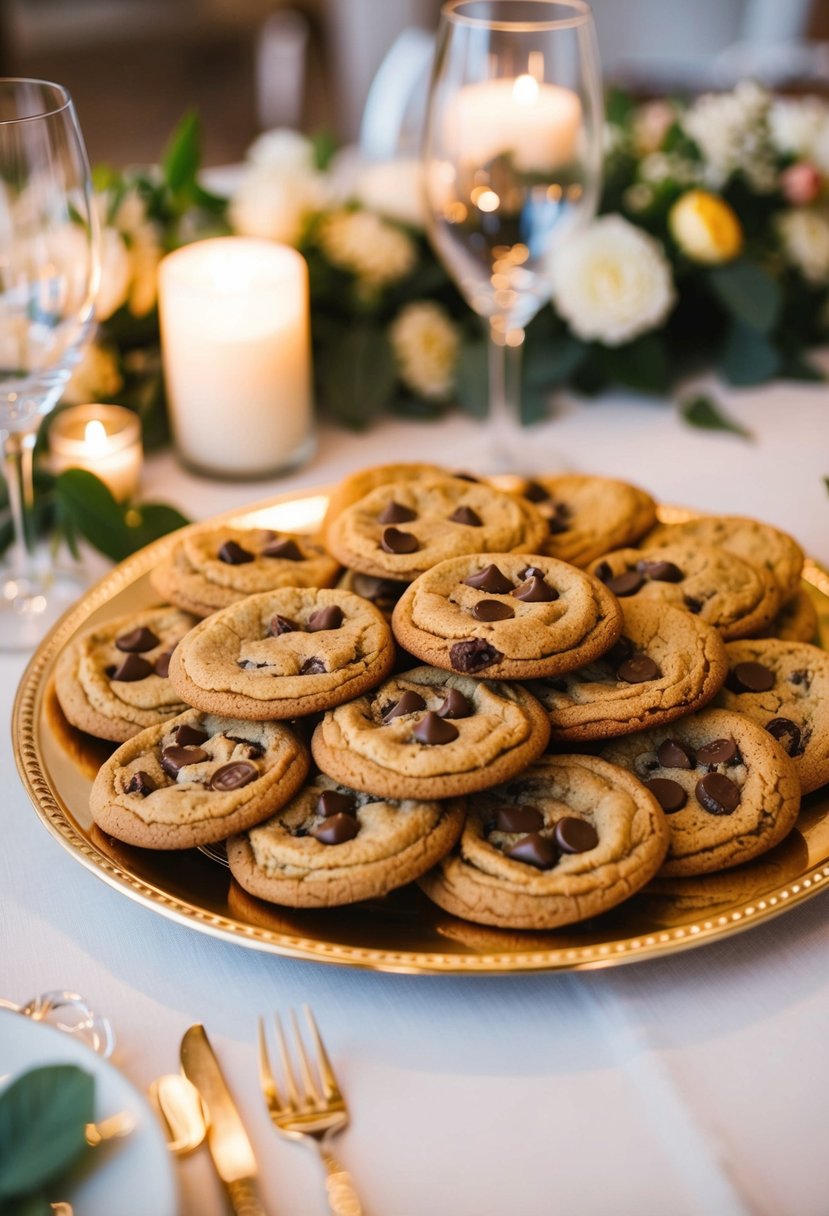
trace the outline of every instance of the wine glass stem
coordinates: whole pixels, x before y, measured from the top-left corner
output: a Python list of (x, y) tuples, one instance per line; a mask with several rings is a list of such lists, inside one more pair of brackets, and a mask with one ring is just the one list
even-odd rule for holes
[(505, 471), (509, 471), (516, 436), (521, 424), (522, 357), (524, 336), (523, 330), (511, 330), (506, 333), (496, 324), (490, 324), (488, 335), (489, 411), (490, 436), (495, 460)]
[(37, 431), (4, 433), (3, 438), (3, 461), (16, 546), (16, 559), (17, 573), (27, 574), (31, 566), (35, 547), (35, 533), (33, 515), (33, 456)]

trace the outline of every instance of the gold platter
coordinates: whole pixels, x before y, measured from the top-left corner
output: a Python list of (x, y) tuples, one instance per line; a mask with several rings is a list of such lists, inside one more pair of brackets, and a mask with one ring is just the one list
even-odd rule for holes
[[(63, 717), (53, 692), (52, 675), (59, 652), (81, 628), (156, 602), (147, 576), (175, 541), (168, 537), (142, 550), (110, 572), (65, 615), (35, 653), (20, 684), (14, 710), (14, 747), (21, 778), (44, 825), (73, 857), (122, 894), (186, 926), (262, 951), (316, 961), (403, 973), (481, 973), (598, 968), (656, 957), (731, 935), (781, 913), (829, 886), (829, 791), (821, 791), (804, 799), (796, 829), (780, 846), (751, 864), (700, 879), (657, 880), (613, 911), (565, 930), (541, 933), (492, 929), (456, 919), (430, 903), (414, 885), (386, 897), (345, 909), (302, 911), (278, 908), (248, 895), (232, 881), (228, 870), (198, 851), (167, 853), (122, 845), (99, 832), (88, 813), (88, 797), (93, 776), (112, 748), (72, 728)], [(296, 531), (314, 531), (326, 508), (325, 492), (281, 497), (243, 511), (228, 512), (214, 520)], [(829, 648), (829, 574), (809, 560), (803, 580), (819, 611), (821, 644)], [(690, 512), (663, 507), (660, 518), (671, 523), (691, 516)]]

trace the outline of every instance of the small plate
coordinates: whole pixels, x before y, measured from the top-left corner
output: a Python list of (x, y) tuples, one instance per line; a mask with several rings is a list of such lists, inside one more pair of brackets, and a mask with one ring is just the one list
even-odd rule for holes
[(47, 1024), (6, 1009), (0, 1009), (0, 1089), (24, 1070), (54, 1064), (73, 1064), (95, 1076), (95, 1122), (126, 1110), (134, 1117), (135, 1129), (124, 1138), (112, 1140), (95, 1149), (49, 1193), (51, 1201), (69, 1201), (80, 1216), (177, 1216), (178, 1196), (173, 1164), (161, 1129), (146, 1100), (117, 1069), (81, 1041)]

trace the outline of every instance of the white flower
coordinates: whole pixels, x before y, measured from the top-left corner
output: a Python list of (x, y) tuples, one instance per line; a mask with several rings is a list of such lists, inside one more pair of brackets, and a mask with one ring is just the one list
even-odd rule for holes
[(676, 300), (670, 265), (659, 242), (620, 216), (610, 215), (599, 219), (590, 227), (557, 248), (552, 264), (552, 283), (555, 306), (577, 336), (585, 340), (597, 340), (609, 346), (617, 346), (661, 325)]
[(323, 250), (333, 264), (356, 275), (365, 287), (374, 289), (384, 287), (403, 278), (413, 270), (417, 256), (417, 247), (408, 235), (368, 210), (337, 212), (328, 217), (320, 228), (319, 240)]
[(718, 190), (735, 171), (740, 170), (754, 189), (761, 193), (773, 191), (776, 181), (774, 155), (769, 136), (768, 123), (770, 96), (763, 88), (751, 81), (743, 81), (730, 93), (702, 95), (681, 118), (682, 127), (697, 145), (705, 162), (704, 183)]
[(279, 128), (264, 133), (257, 138), (248, 149), (247, 156), (248, 161), (287, 176), (292, 174), (308, 172), (314, 170), (314, 151), (312, 142), (305, 136), (291, 129)]
[(402, 309), (390, 328), (390, 339), (402, 382), (420, 397), (445, 401), (452, 391), (459, 345), (459, 333), (446, 311), (436, 303), (424, 300), (411, 303)]
[(803, 207), (786, 210), (778, 218), (776, 225), (786, 259), (811, 283), (820, 284), (829, 279), (829, 213), (824, 209)]
[(91, 340), (87, 345), (74, 369), (61, 398), (63, 404), (84, 404), (92, 402), (108, 402), (121, 388), (123, 384), (115, 352), (110, 348)]
[(115, 228), (105, 227), (101, 230), (100, 251), (100, 283), (95, 303), (95, 313), (97, 321), (105, 321), (126, 302), (131, 278), (131, 268), (129, 252), (121, 235)]
[(105, 321), (126, 303), (134, 316), (145, 316), (155, 306), (157, 291), (157, 268), (163, 252), (158, 226), (148, 219), (145, 202), (136, 190), (129, 190), (121, 200), (109, 222), (110, 200), (107, 194), (96, 196), (96, 202), (101, 228), (101, 282), (95, 305), (96, 320)]
[(355, 186), (355, 196), (366, 208), (386, 217), (419, 229), (425, 227), (425, 221), (422, 191), (422, 166), (418, 158), (400, 158), (395, 160), (366, 164), (359, 172)]
[(287, 129), (276, 129), (259, 136), (249, 148), (247, 169), (231, 199), (229, 214), (232, 227), (238, 234), (296, 244), (299, 240), (308, 217), (328, 204), (329, 190), (326, 176), (315, 169), (313, 144), (303, 135)]
[(778, 98), (772, 103), (769, 114), (769, 127), (772, 141), (779, 154), (790, 155), (812, 162), (825, 174), (829, 174), (829, 106), (825, 100), (814, 97), (798, 98)]

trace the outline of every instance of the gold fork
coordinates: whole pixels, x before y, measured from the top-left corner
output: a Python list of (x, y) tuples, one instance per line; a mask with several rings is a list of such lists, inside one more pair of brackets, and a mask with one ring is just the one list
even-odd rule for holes
[(270, 1063), (264, 1021), (259, 1017), (259, 1060), (260, 1084), (272, 1122), (280, 1133), (293, 1140), (310, 1140), (315, 1143), (326, 1171), (326, 1188), (329, 1210), (335, 1216), (361, 1216), (362, 1208), (351, 1178), (330, 1151), (327, 1141), (346, 1127), (349, 1120), (348, 1110), (309, 1006), (305, 1005), (304, 1010), (315, 1049), (319, 1078), (315, 1079), (294, 1011), (289, 1012), (294, 1032), (302, 1093), (298, 1087), (279, 1015), (273, 1015), (284, 1080), (284, 1098), (277, 1086)]

